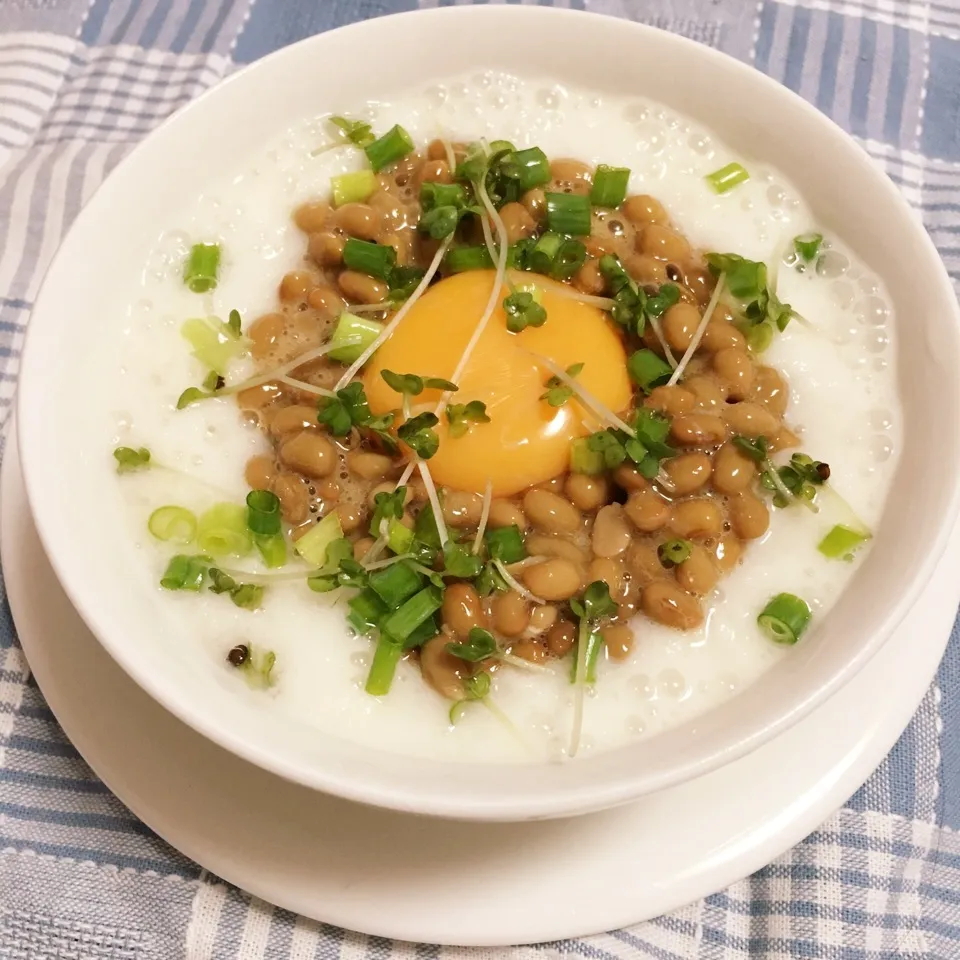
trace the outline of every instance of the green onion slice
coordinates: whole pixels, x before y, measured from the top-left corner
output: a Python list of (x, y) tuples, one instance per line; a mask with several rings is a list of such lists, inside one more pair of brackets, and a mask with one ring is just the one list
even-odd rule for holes
[(254, 534), (253, 540), (262, 559), (266, 566), (270, 568), (282, 567), (286, 562), (287, 555), (286, 550), (286, 543), (282, 533), (268, 535)]
[(350, 269), (384, 281), (389, 281), (392, 271), (396, 264), (396, 252), (393, 247), (357, 239), (351, 237), (345, 241), (343, 252), (344, 265)]
[(458, 273), (472, 270), (491, 269), (494, 265), (488, 249), (483, 245), (473, 246), (463, 246), (451, 247), (447, 253), (444, 262), (447, 269), (450, 273)]
[(644, 348), (633, 353), (628, 360), (627, 366), (630, 376), (641, 388), (644, 392), (649, 394), (654, 387), (667, 383), (672, 373), (672, 368), (661, 358), (651, 350)]
[(423, 587), (423, 578), (409, 562), (399, 562), (372, 572), (369, 576), (369, 586), (381, 599), (390, 610), (395, 610)]
[(159, 540), (182, 544), (191, 543), (197, 532), (197, 518), (190, 510), (176, 505), (167, 505), (160, 507), (153, 511), (148, 520), (148, 531)]
[(399, 519), (392, 517), (388, 520), (387, 533), (387, 544), (390, 550), (395, 554), (399, 555), (409, 552), (414, 540), (414, 534), (413, 530), (403, 524)]
[(214, 557), (229, 556), (244, 556), (251, 548), (251, 539), (247, 524), (247, 512), (244, 507), (231, 503), (219, 503), (211, 507), (200, 516), (197, 524), (196, 537), (198, 545), (203, 552)]
[(269, 536), (280, 534), (281, 527), (280, 504), (279, 498), (274, 494), (265, 490), (253, 490), (246, 497), (247, 510), (246, 523), (250, 531), (255, 534)]
[(717, 194), (725, 194), (740, 184), (750, 179), (749, 172), (739, 163), (733, 162), (709, 174), (705, 178)]
[(615, 208), (620, 206), (625, 201), (630, 173), (629, 168), (609, 166), (601, 163), (596, 170), (590, 195), (590, 202), (595, 206)]
[(397, 609), (380, 622), (381, 631), (402, 644), (413, 634), (414, 630), (426, 621), (441, 607), (443, 599), (442, 591), (431, 585), (410, 597)]
[(400, 125), (396, 125), (385, 134), (364, 148), (374, 172), (378, 172), (412, 152), (414, 148), (414, 144), (409, 134)]
[(591, 233), (591, 211), (590, 198), (584, 195), (548, 192), (544, 195), (546, 199), (547, 227), (549, 231), (569, 236), (585, 236)]
[(377, 188), (378, 183), (375, 173), (370, 170), (360, 170), (336, 176), (331, 179), (333, 205), (339, 207), (349, 203), (366, 201)]
[(193, 592), (199, 592), (203, 585), (210, 563), (210, 558), (205, 556), (174, 555), (169, 562), (160, 583), (161, 587), (170, 590), (187, 590)]
[(404, 653), (403, 645), (386, 635), (381, 635), (378, 641), (365, 686), (365, 691), (372, 696), (384, 696), (389, 693), (397, 667)]
[(548, 157), (539, 147), (532, 147), (515, 152), (512, 158), (512, 167), (516, 171), (520, 190), (524, 192), (533, 188), (549, 182), (551, 178)]
[(327, 563), (328, 548), (333, 542), (341, 539), (343, 535), (338, 513), (335, 509), (327, 514), (296, 542), (295, 552), (314, 567), (321, 568)]
[(339, 317), (330, 342), (331, 348), (328, 355), (332, 360), (347, 364), (354, 363), (382, 332), (384, 324), (371, 319), (344, 312)]
[(804, 263), (810, 263), (818, 257), (824, 238), (822, 234), (818, 233), (809, 233), (796, 236), (793, 241), (793, 245), (796, 253)]
[(213, 243), (199, 243), (193, 245), (184, 264), (183, 275), (184, 282), (193, 293), (203, 293), (211, 291), (216, 287), (218, 282), (221, 252), (219, 244)]
[(811, 617), (811, 610), (807, 603), (797, 596), (787, 593), (780, 593), (769, 602), (758, 617), (757, 623), (766, 636), (776, 643), (790, 645), (795, 644), (808, 627)]
[(868, 532), (860, 531), (845, 525), (837, 524), (823, 538), (817, 547), (821, 554), (829, 559), (837, 559), (852, 560), (854, 551), (867, 541), (872, 535)]

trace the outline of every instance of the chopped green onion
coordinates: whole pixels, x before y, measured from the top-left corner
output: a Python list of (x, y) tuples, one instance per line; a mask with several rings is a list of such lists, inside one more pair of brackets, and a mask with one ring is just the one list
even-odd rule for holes
[(733, 162), (705, 176), (705, 178), (717, 194), (725, 194), (740, 184), (750, 179), (748, 171), (738, 162)]
[(582, 242), (571, 238), (563, 241), (554, 259), (549, 275), (554, 279), (563, 281), (572, 278), (583, 265), (586, 259), (586, 248)]
[(384, 696), (389, 693), (397, 667), (404, 653), (404, 648), (403, 644), (382, 633), (378, 640), (365, 686), (365, 692), (373, 696)]
[(242, 556), (248, 553), (251, 548), (251, 537), (247, 525), (247, 510), (238, 504), (228, 503), (219, 503), (206, 510), (198, 519), (196, 537), (199, 548), (205, 553), (214, 557), (231, 556)]
[(378, 172), (406, 156), (414, 150), (414, 144), (409, 134), (400, 125), (396, 125), (385, 134), (373, 142), (368, 144), (364, 148), (374, 172)]
[(414, 630), (435, 613), (442, 605), (442, 592), (432, 585), (425, 588), (408, 599), (396, 610), (384, 619), (381, 624), (381, 630), (402, 644), (412, 634)]
[(424, 621), (410, 633), (403, 645), (405, 650), (409, 650), (420, 647), (427, 641), (438, 634), (440, 629), (437, 623), (435, 617), (430, 617)]
[(327, 514), (296, 542), (294, 549), (303, 559), (313, 567), (320, 568), (326, 565), (328, 561), (328, 549), (332, 543), (344, 537), (340, 522), (338, 512), (334, 510)]
[(351, 626), (361, 635), (369, 633), (372, 628), (377, 626), (388, 610), (381, 598), (371, 588), (365, 588), (347, 603), (351, 611), (347, 619)]
[(591, 213), (590, 198), (584, 195), (549, 192), (545, 194), (546, 200), (546, 222), (548, 230), (570, 236), (588, 236), (591, 231)]
[(494, 267), (488, 248), (484, 244), (475, 246), (463, 246), (451, 247), (447, 253), (444, 261), (447, 269), (451, 273), (459, 273), (473, 270), (490, 269)]
[(160, 583), (161, 587), (170, 590), (187, 590), (193, 592), (199, 592), (202, 587), (211, 561), (209, 557), (203, 556), (175, 555), (169, 562)]
[(287, 556), (285, 539), (281, 533), (271, 535), (255, 534), (253, 538), (256, 547), (265, 565), (270, 568), (282, 567), (286, 562)]
[(867, 532), (859, 531), (845, 525), (837, 524), (823, 538), (818, 546), (819, 552), (829, 559), (837, 559), (852, 560), (854, 551), (870, 538), (871, 534)]
[(658, 550), (658, 557), (662, 566), (668, 569), (679, 565), (689, 558), (692, 549), (692, 545), (689, 541), (681, 539), (672, 539), (659, 545)]
[(672, 373), (672, 368), (661, 358), (651, 350), (644, 348), (633, 353), (628, 360), (627, 365), (628, 371), (631, 377), (641, 388), (644, 392), (649, 394), (654, 387), (667, 383)]
[(383, 331), (383, 324), (374, 320), (344, 312), (339, 317), (330, 342), (331, 348), (328, 354), (330, 359), (346, 364), (353, 364)]
[(546, 274), (550, 273), (563, 242), (563, 238), (558, 233), (550, 232), (544, 232), (538, 239), (530, 251), (528, 257), (530, 269), (537, 273)]
[(782, 592), (771, 600), (758, 617), (758, 624), (767, 637), (776, 643), (792, 645), (798, 641), (808, 626), (811, 618), (811, 612), (807, 603), (797, 596)]
[(387, 544), (390, 550), (399, 555), (409, 552), (414, 540), (414, 531), (395, 518), (391, 518), (388, 522), (387, 535)]
[(369, 586), (384, 602), (390, 610), (394, 610), (420, 590), (423, 585), (423, 578), (409, 562), (399, 562), (372, 572), (369, 576)]
[(500, 561), (505, 564), (511, 564), (524, 559), (527, 555), (521, 532), (516, 524), (510, 526), (487, 530), (484, 535), (489, 554), (491, 559)]
[(595, 206), (614, 208), (619, 206), (625, 201), (630, 173), (629, 168), (609, 166), (601, 163), (596, 170), (590, 195), (590, 202)]
[(246, 496), (247, 512), (247, 524), (251, 532), (261, 535), (273, 535), (279, 533), (281, 529), (280, 500), (276, 495), (266, 490), (253, 490)]
[(592, 450), (587, 438), (577, 438), (571, 443), (570, 452), (570, 468), (571, 472), (589, 475), (598, 475), (606, 470), (603, 453)]
[(498, 645), (493, 635), (485, 629), (475, 627), (470, 629), (466, 642), (450, 642), (445, 645), (445, 649), (454, 656), (469, 662), (478, 662), (495, 655), (498, 651)]
[[(226, 375), (229, 362), (246, 354), (249, 344), (239, 331), (239, 323), (224, 323), (216, 317), (187, 319), (181, 327), (181, 334), (191, 345), (193, 355), (205, 366), (222, 377)], [(239, 314), (235, 311), (231, 311), (231, 321), (235, 316), (239, 322)]]
[(396, 252), (393, 247), (365, 241), (351, 237), (346, 240), (343, 251), (343, 259), (345, 266), (350, 269), (384, 281), (389, 280), (392, 271), (396, 263)]
[(535, 187), (540, 186), (550, 181), (551, 177), (548, 158), (544, 152), (537, 146), (514, 152), (511, 161), (511, 168), (516, 172), (520, 190), (525, 192)]
[(117, 463), (116, 472), (122, 474), (150, 467), (151, 454), (148, 448), (142, 447), (138, 449), (123, 446), (119, 446), (112, 452)]
[(377, 188), (378, 182), (375, 173), (370, 170), (362, 170), (335, 176), (331, 179), (333, 203), (336, 208), (349, 203), (366, 201)]
[(174, 505), (168, 505), (160, 507), (153, 511), (148, 520), (148, 531), (159, 540), (183, 544), (191, 542), (197, 534), (197, 518), (192, 512), (182, 507)]
[(219, 244), (213, 243), (199, 243), (193, 245), (184, 264), (183, 275), (184, 282), (193, 293), (206, 293), (217, 287), (221, 252)]
[(794, 237), (793, 244), (796, 253), (804, 263), (810, 263), (818, 257), (824, 238), (822, 234), (818, 233), (808, 233)]

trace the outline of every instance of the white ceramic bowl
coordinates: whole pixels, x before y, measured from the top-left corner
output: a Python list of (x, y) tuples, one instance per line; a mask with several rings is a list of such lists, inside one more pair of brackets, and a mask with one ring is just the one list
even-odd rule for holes
[[(705, 772), (745, 753), (798, 720), (860, 669), (908, 612), (944, 547), (956, 508), (960, 459), (960, 328), (954, 294), (933, 245), (899, 193), (850, 138), (801, 99), (747, 66), (685, 39), (613, 18), (535, 7), (456, 7), (377, 19), (311, 38), (258, 62), (206, 94), (156, 131), (117, 168), (79, 217), (50, 269), (32, 316), (22, 364), (18, 411), (21, 452), (29, 498), (43, 542), (68, 595), (101, 643), (143, 688), (180, 718), (231, 751), (284, 777), (355, 800), (425, 814), (493, 820), (557, 817), (610, 806)], [(453, 765), (384, 754), (313, 733), (273, 714), (256, 711), (183, 657), (172, 655), (164, 618), (145, 614), (156, 602), (129, 583), (123, 534), (105, 450), (81, 448), (84, 383), (97, 375), (98, 356), (89, 354), (85, 330), (124, 322), (111, 297), (115, 277), (138, 274), (169, 210), (178, 208), (220, 170), (299, 119), (343, 107), (337, 97), (348, 81), (355, 100), (379, 98), (401, 86), (420, 88), (439, 77), (487, 67), (538, 73), (613, 92), (628, 90), (665, 103), (712, 128), (729, 144), (778, 168), (797, 186), (826, 230), (841, 236), (886, 283), (896, 308), (905, 435), (902, 459), (873, 549), (833, 611), (813, 634), (758, 683), (704, 719), (623, 749), (564, 764), (521, 766)], [(361, 71), (355, 61), (360, 47), (367, 58)], [(421, 51), (415, 58), (398, 56), (396, 51)]]

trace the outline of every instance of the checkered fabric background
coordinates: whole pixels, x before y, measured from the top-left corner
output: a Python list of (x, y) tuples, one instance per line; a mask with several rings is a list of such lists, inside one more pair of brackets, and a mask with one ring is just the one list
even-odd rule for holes
[[(632, 958), (727, 960), (810, 957), (844, 960), (946, 960), (960, 957), (960, 653), (957, 629), (938, 676), (911, 725), (880, 769), (843, 810), (794, 850), (753, 876), (676, 914), (609, 935), (513, 950), (476, 950), (397, 944), (316, 924), (257, 901), (205, 874), (153, 835), (108, 792), (70, 746), (30, 679), (5, 602), (0, 609), (0, 957), (18, 960), (100, 960), (260, 958), (546, 958), (572, 955), (609, 960)], [(9, 417), (25, 323), (49, 259), (81, 206), (127, 151), (166, 116), (240, 65), (305, 36), (352, 21), (415, 8), (417, 0), (0, 0), (0, 420)], [(556, 0), (556, 4), (632, 19), (683, 34), (745, 60), (795, 90), (850, 131), (920, 211), (956, 282), (960, 282), (960, 0)], [(444, 5), (443, 0), (420, 0), (420, 7)]]

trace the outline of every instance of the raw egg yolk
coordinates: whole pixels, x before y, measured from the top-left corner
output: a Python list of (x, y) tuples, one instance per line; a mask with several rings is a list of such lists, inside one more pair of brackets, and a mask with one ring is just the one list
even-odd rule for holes
[[(541, 399), (552, 372), (535, 356), (547, 357), (563, 368), (583, 363), (576, 382), (614, 413), (629, 407), (631, 392), (622, 340), (605, 312), (569, 298), (568, 288), (542, 277), (535, 278), (547, 316), (545, 324), (515, 333), (508, 331), (502, 301), (510, 293), (505, 285), (497, 297), (497, 305), (458, 380), (459, 389), (448, 402), (484, 401), (491, 423), (472, 423), (464, 436), (449, 437), (443, 410), (436, 431), (440, 441), (439, 450), (428, 462), (436, 483), (460, 490), (482, 493), (489, 479), (494, 496), (509, 496), (567, 471), (572, 440), (603, 427), (597, 417), (574, 397), (558, 408)], [(381, 370), (451, 379), (470, 339), (485, 311), (495, 274), (491, 271), (470, 271), (447, 278), (430, 288), (414, 305), (367, 365), (363, 379), (370, 406), (375, 415), (400, 408), (402, 399), (381, 377)], [(442, 391), (430, 389), (412, 399), (412, 415), (435, 409)], [(530, 285), (530, 274), (510, 274), (517, 286)]]

